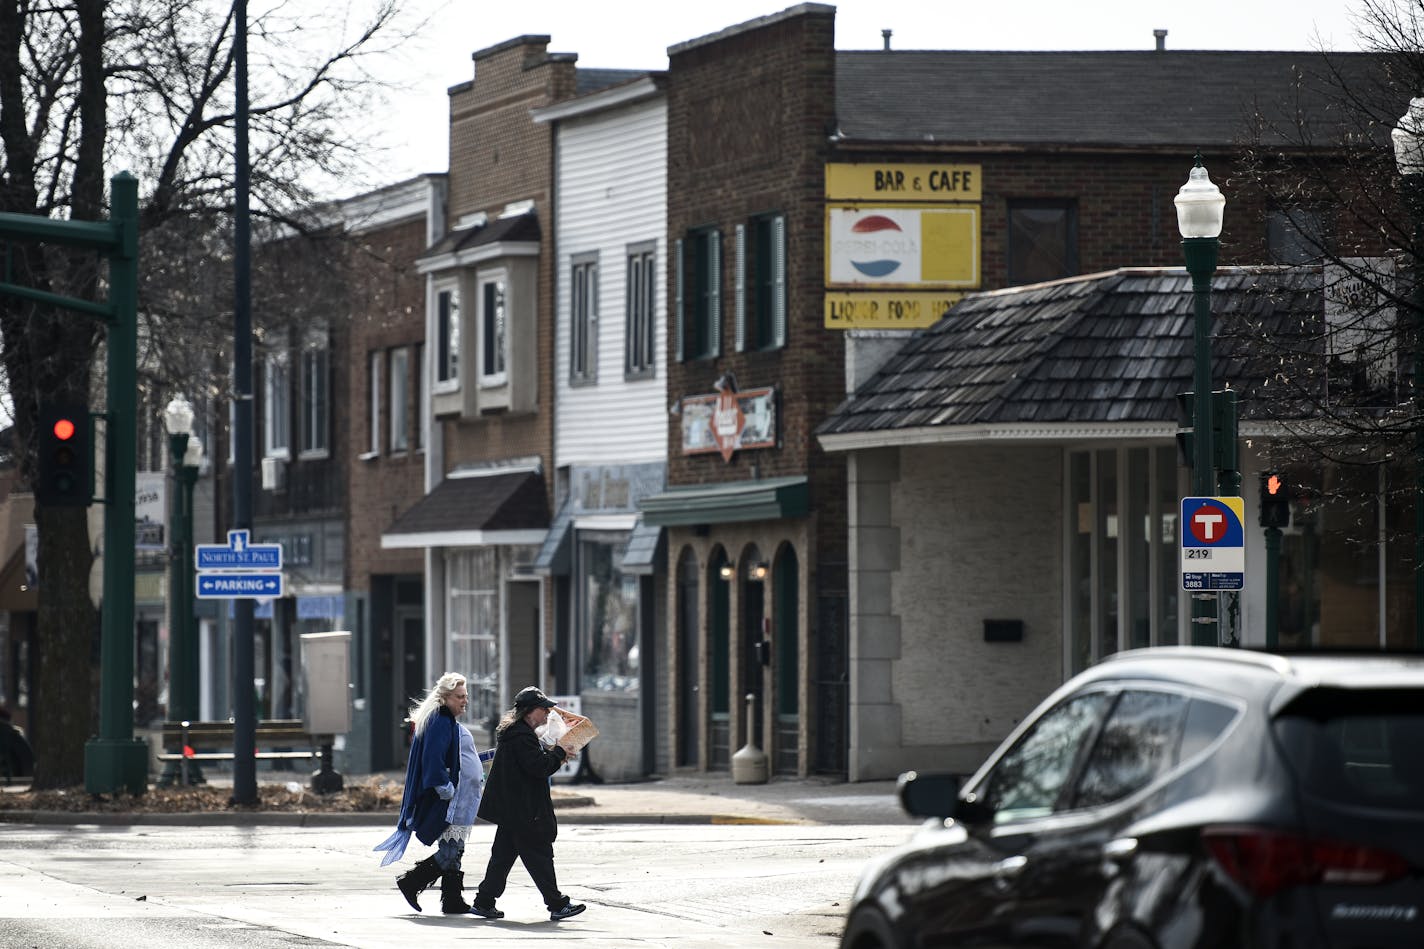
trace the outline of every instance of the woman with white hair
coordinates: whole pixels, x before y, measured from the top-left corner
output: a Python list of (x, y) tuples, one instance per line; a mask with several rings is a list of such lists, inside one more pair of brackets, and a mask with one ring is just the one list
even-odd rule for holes
[(466, 913), (470, 908), (462, 899), (463, 874), (461, 868), (464, 844), (478, 803), (483, 774), (470, 731), (456, 720), (469, 706), (466, 677), (447, 671), (411, 711), (414, 734), (409, 754), (402, 806), (396, 832), (373, 849), (386, 852), (382, 867), (401, 859), (412, 834), (425, 845), (438, 845), (438, 850), (397, 879), (397, 886), (413, 909), (420, 911), (418, 894), (440, 877), (443, 913)]

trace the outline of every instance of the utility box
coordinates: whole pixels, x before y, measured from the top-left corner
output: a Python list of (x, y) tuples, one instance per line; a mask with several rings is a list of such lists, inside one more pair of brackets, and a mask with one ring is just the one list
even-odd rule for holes
[(349, 733), (352, 727), (351, 676), (351, 633), (347, 631), (302, 634), (302, 669), (305, 698), (304, 726), (307, 733), (313, 735), (343, 735)]

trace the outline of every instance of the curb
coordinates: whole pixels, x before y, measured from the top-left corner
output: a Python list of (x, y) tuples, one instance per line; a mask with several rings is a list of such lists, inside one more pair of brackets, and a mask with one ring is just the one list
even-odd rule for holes
[[(302, 827), (366, 826), (385, 827), (394, 822), (398, 815), (394, 812), (357, 812), (335, 813), (295, 812), (202, 812), (168, 813), (59, 812), (48, 811), (9, 810), (0, 812), (0, 824), (28, 824), (46, 826), (96, 825), (101, 826), (207, 826), (229, 827), (246, 826)], [(559, 815), (560, 822), (567, 825), (651, 824), (680, 825), (802, 825), (818, 823), (810, 820), (765, 818), (755, 816), (719, 813), (693, 814), (652, 814), (621, 812), (600, 813), (582, 809), (582, 805), (575, 805), (581, 809)]]

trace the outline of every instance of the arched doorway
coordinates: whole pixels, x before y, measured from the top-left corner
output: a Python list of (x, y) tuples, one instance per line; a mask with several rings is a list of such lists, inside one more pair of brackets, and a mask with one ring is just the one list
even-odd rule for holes
[(743, 723), (742, 742), (751, 739), (760, 748), (766, 747), (766, 734), (762, 727), (766, 717), (764, 668), (771, 658), (765, 651), (769, 645), (764, 627), (766, 599), (765, 594), (767, 567), (757, 547), (749, 546), (743, 550), (737, 575), (739, 585), (739, 613), (737, 654), (740, 658), (739, 677), (741, 692), (737, 697), (742, 702), (747, 694), (754, 696), (750, 720)]
[(699, 702), (701, 693), (699, 681), (699, 627), (698, 623), (699, 571), (695, 552), (690, 548), (685, 548), (679, 558), (676, 575), (676, 625), (677, 647), (676, 675), (677, 689), (676, 728), (676, 762), (678, 766), (693, 767), (698, 765), (700, 738)]

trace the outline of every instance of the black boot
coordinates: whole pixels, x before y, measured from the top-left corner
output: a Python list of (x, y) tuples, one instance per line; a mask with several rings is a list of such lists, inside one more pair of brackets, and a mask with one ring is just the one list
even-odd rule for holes
[(442, 872), (433, 855), (416, 864), (411, 870), (397, 878), (396, 883), (406, 900), (417, 912), (422, 911), (417, 899), (420, 892), (430, 886)]
[(463, 882), (463, 872), (456, 870), (444, 871), (441, 877), (441, 904), (442, 912), (446, 914), (461, 914), (468, 913), (472, 907), (464, 901), (462, 896)]

